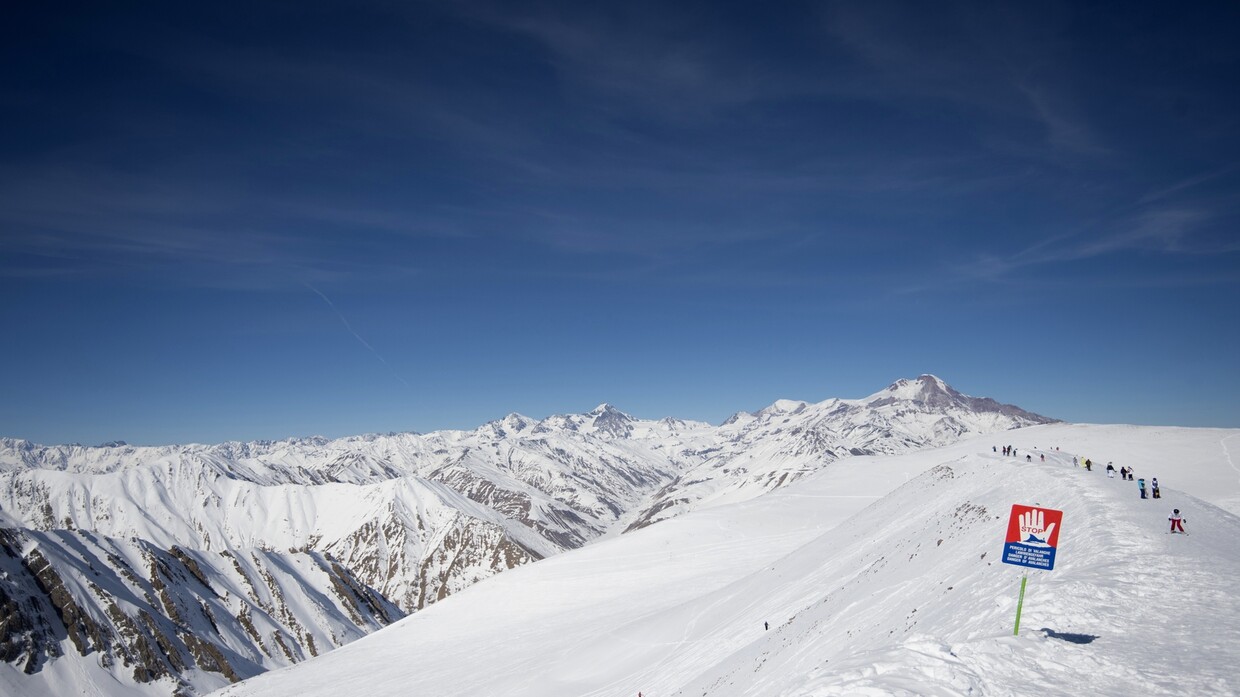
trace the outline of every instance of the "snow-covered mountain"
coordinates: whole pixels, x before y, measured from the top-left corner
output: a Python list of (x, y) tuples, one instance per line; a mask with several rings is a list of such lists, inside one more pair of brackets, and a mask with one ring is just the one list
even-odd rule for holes
[[(0, 512), (9, 517), (13, 571), (0, 578), (0, 594), (25, 608), (18, 623), (0, 623), (0, 646), (11, 646), (0, 657), (22, 669), (54, 674), (68, 662), (97, 652), (119, 685), (168, 695), (167, 683), (186, 694), (292, 662), (351, 640), (405, 613), (418, 611), (499, 572), (699, 508), (748, 499), (793, 482), (841, 458), (876, 453), (899, 453), (1050, 420), (1008, 406), (959, 394), (933, 375), (896, 383), (869, 398), (812, 404), (782, 400), (759, 412), (738, 414), (719, 427), (694, 421), (637, 419), (605, 404), (586, 414), (552, 416), (540, 421), (514, 414), (469, 431), (179, 446), (41, 446), (15, 439), (0, 439)], [(231, 588), (216, 605), (189, 583), (190, 596), (167, 603), (152, 594), (156, 584), (180, 588), (167, 574), (186, 580), (183, 556), (193, 561), (211, 588)], [(74, 608), (68, 615), (31, 568), (53, 568)], [(316, 603), (274, 606), (275, 587), (312, 589)], [(100, 629), (83, 645), (54, 628), (78, 621)], [(252, 560), (259, 583), (243, 583), (238, 559)], [(270, 627), (251, 633), (242, 617), (270, 616)], [(196, 624), (177, 617), (216, 617), (213, 631), (199, 632)], [(198, 637), (201, 650), (175, 643), (181, 635)], [(97, 571), (115, 581), (92, 586), (89, 575)]]
[(631, 527), (636, 528), (705, 506), (744, 500), (794, 481), (840, 458), (860, 455), (893, 454), (953, 443), (965, 437), (1054, 422), (1048, 418), (986, 398), (964, 396), (933, 375), (924, 375), (914, 380), (901, 379), (879, 392), (860, 400), (832, 399), (816, 404), (783, 399), (756, 413), (736, 413), (718, 429), (717, 443), (704, 461), (679, 476), (676, 481), (664, 488)]
[[(1034, 461), (992, 454), (993, 437), (974, 438), (940, 449), (847, 459), (797, 483), (741, 503), (707, 508), (489, 579), (443, 602), (330, 654), (223, 689), (216, 697), (315, 697), (364, 679), (372, 697), (409, 694), (567, 697), (823, 695), (1235, 695), (1240, 691), (1240, 597), (1230, 591), (1240, 565), (1240, 483), (1235, 476), (1240, 430), (1057, 425), (1014, 430), (1009, 440)], [(1009, 512), (1015, 502), (1064, 511), (1055, 570), (1029, 572), (1019, 636), (1012, 635), (1022, 570), (1000, 562)], [(1161, 478), (1163, 499), (1140, 499), (1135, 484), (1072, 465), (1073, 455), (1135, 466), (1140, 476)], [(1189, 535), (1167, 535), (1167, 515), (1175, 507), (1187, 515)], [(1230, 511), (1199, 498), (1230, 502)]]
[(110, 538), (79, 530), (38, 531), (7, 528), (0, 531), (0, 656), (21, 674), (35, 676), (55, 694), (79, 694), (72, 677), (84, 663), (100, 668), (98, 693), (121, 693), (145, 684), (156, 694), (182, 694), (223, 685), (336, 648), (403, 617), (405, 613), (357, 579), (346, 567), (322, 553), (306, 550), (203, 551), (176, 547), (161, 549), (144, 540)]

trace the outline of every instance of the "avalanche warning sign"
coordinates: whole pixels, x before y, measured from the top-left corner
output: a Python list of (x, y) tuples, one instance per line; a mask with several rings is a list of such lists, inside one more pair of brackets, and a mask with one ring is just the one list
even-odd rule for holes
[(1012, 507), (1002, 561), (1005, 563), (1043, 570), (1053, 570), (1063, 514), (1063, 511), (1017, 504)]

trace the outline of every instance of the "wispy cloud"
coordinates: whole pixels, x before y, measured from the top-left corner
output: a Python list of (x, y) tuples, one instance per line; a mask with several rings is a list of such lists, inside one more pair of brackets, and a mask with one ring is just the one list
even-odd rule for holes
[[(406, 278), (422, 271), (410, 256), (392, 252), (392, 239), (408, 241), (400, 249), (424, 238), (453, 238), (468, 234), (447, 216), (342, 196), (314, 196), (309, 193), (268, 193), (195, 177), (134, 175), (119, 167), (69, 162), (20, 170), (0, 167), (0, 251), (0, 275), (19, 277), (66, 275), (118, 276), (171, 269), (178, 283), (198, 286), (285, 290), (296, 277), (326, 280), (352, 276), (376, 281)], [(347, 255), (331, 234), (348, 231)]]
[(1031, 104), (1035, 118), (1042, 123), (1045, 129), (1047, 143), (1056, 150), (1085, 155), (1107, 155), (1111, 152), (1101, 144), (1097, 135), (1082, 116), (1075, 111), (1061, 93), (1055, 93), (1044, 85), (1035, 86), (1025, 85), (1020, 88)]
[(347, 331), (385, 366), (392, 376), (406, 387), (410, 387), (409, 383), (397, 373), (394, 369), (370, 343), (354, 330), (348, 320), (329, 297), (309, 283), (305, 283), (304, 286), (319, 296), (327, 305), (343, 324)]
[[(950, 104), (969, 113), (978, 127), (990, 122), (1000, 137), (981, 138), (979, 142), (1003, 153), (1033, 160), (1086, 156), (1094, 158), (1111, 154), (1065, 84), (1064, 76), (1070, 73), (1070, 62), (1062, 37), (1065, 17), (1053, 7), (1040, 6), (1031, 12), (1012, 5), (980, 7), (972, 3), (948, 2), (918, 9), (889, 3), (831, 2), (824, 7), (824, 31), (859, 60), (869, 79), (853, 81), (852, 97), (894, 103), (905, 101)], [(1037, 125), (1044, 133), (1036, 148), (1014, 136), (1026, 125)]]
[[(1143, 210), (1112, 223), (1081, 231), (1053, 234), (1013, 253), (1005, 254), (992, 252), (979, 255), (969, 263), (956, 266), (943, 278), (964, 281), (975, 279), (994, 281), (1010, 279), (1021, 272), (1057, 265), (1103, 258), (1129, 252), (1140, 252), (1177, 256), (1207, 256), (1240, 252), (1240, 240), (1214, 240), (1204, 238), (1200, 233), (1201, 229), (1218, 219), (1213, 211), (1200, 208), (1168, 207)], [(1139, 283), (1145, 285), (1162, 285), (1168, 282), (1154, 273), (1139, 278)], [(1210, 277), (1229, 283), (1235, 280), (1232, 275)], [(930, 286), (916, 286), (916, 290), (926, 290)], [(1194, 278), (1193, 283), (1200, 283), (1203, 278)]]
[(1139, 202), (1143, 204), (1149, 204), (1169, 198), (1227, 176), (1240, 169), (1240, 164), (1231, 163), (1220, 168), (1200, 173), (1186, 178), (1164, 187), (1152, 191), (1141, 197)]
[(596, 116), (617, 116), (616, 111), (677, 119), (707, 117), (720, 108), (732, 107), (786, 89), (786, 81), (751, 62), (746, 66), (736, 64), (736, 56), (701, 17), (683, 14), (670, 4), (651, 5), (638, 12), (588, 10), (576, 5), (556, 9), (523, 7), (519, 10), (499, 4), (489, 7), (476, 5), (460, 11), (474, 21), (533, 40), (542, 47), (569, 92), (568, 99), (581, 98), (590, 101)]

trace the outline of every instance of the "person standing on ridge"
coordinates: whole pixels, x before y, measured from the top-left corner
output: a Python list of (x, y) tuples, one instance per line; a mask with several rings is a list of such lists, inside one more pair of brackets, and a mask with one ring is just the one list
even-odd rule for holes
[(1161, 498), (1160, 490), (1158, 481), (1156, 477), (1151, 480), (1151, 492), (1152, 498), (1156, 499)]
[(1147, 498), (1146, 491), (1146, 487), (1144, 478), (1137, 479), (1137, 481), (1140, 494), (1140, 498), (1145, 499)]
[(1173, 514), (1169, 515), (1170, 527), (1170, 533), (1175, 533), (1177, 532), (1186, 534), (1182, 524), (1185, 519), (1180, 515), (1180, 511), (1178, 508), (1173, 510)]

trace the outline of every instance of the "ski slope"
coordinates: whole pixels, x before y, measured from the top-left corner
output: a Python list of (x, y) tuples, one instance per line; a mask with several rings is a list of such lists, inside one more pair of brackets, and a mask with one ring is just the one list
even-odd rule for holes
[[(268, 673), (217, 692), (222, 697), (338, 694), (346, 686), (364, 687), (368, 697), (411, 694), (564, 696), (781, 695), (1236, 694), (1240, 689), (1240, 600), (1228, 591), (1240, 571), (1240, 475), (1231, 449), (1240, 447), (1240, 431), (1056, 424), (1013, 431), (910, 455), (849, 458), (801, 482), (749, 501), (697, 512), (502, 574), (354, 643), (297, 666)], [(1011, 504), (1036, 504), (1065, 511), (1056, 570), (1030, 573), (1020, 636), (1011, 635), (1021, 570), (998, 562)], [(1140, 500), (1134, 483), (1105, 477), (1105, 462), (1135, 466), (1138, 476), (1159, 476), (1164, 499)], [(1174, 506), (1184, 511), (1190, 536), (1168, 535), (1166, 517)], [(1091, 472), (1071, 466), (1073, 454), (1102, 463)], [(1008, 443), (1019, 448), (1015, 459), (990, 452)]]

